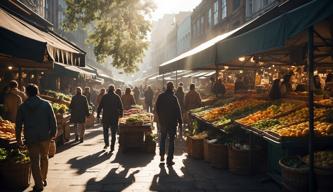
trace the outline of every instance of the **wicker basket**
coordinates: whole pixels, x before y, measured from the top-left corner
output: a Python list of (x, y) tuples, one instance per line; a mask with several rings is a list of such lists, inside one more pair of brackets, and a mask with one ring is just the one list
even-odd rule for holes
[(205, 139), (204, 142), (204, 160), (207, 162), (211, 162), (209, 154), (210, 154), (209, 149), (209, 144), (207, 139)]
[(193, 140), (189, 135), (186, 140), (186, 144), (188, 156), (192, 156), (192, 149), (193, 141), (192, 143)]
[[(262, 155), (263, 157), (263, 151), (261, 148), (257, 147), (253, 148), (255, 149), (250, 149), (253, 151), (247, 150), (239, 150), (232, 146), (231, 145), (228, 149), (228, 163), (229, 171), (232, 173), (240, 175), (250, 175), (254, 173), (260, 169), (260, 165), (263, 164)], [(251, 159), (251, 151), (253, 155), (252, 160)]]
[(208, 146), (209, 156), (211, 163), (212, 166), (217, 168), (226, 169), (227, 169), (228, 165), (228, 149), (225, 145), (221, 144), (213, 144), (209, 143)]
[(56, 144), (54, 140), (51, 140), (49, 146), (49, 154), (48, 155), (50, 158), (54, 156), (56, 152)]
[(197, 159), (203, 159), (204, 153), (203, 155), (204, 147), (204, 139), (192, 139), (192, 158)]
[(315, 168), (316, 179), (317, 183), (317, 191), (320, 192), (332, 192), (333, 190), (333, 170), (323, 169)]
[(283, 165), (283, 160), (281, 160), (280, 159), (279, 164), (281, 168), (282, 182), (290, 188), (294, 190), (295, 191), (303, 192), (304, 191), (308, 191), (308, 169), (306, 168), (293, 168), (289, 167), (284, 164)]
[(14, 189), (23, 189), (28, 187), (30, 183), (31, 173), (30, 162), (21, 164), (9, 163), (5, 163), (7, 164), (0, 165), (0, 177), (2, 180), (3, 184), (4, 184), (8, 187)]

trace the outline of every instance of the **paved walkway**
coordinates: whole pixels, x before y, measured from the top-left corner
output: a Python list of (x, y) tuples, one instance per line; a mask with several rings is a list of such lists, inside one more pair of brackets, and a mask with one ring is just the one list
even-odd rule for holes
[[(160, 164), (158, 154), (157, 156), (135, 152), (131, 152), (125, 153), (117, 152), (118, 146), (116, 146), (116, 150), (112, 153), (102, 150), (103, 146), (102, 127), (86, 130), (86, 137), (85, 142), (81, 144), (70, 142), (59, 148), (57, 154), (50, 160), (48, 178), (48, 185), (44, 191), (57, 192), (63, 192), (67, 191), (71, 192), (90, 191), (133, 191), (137, 192), (152, 191), (165, 191), (169, 192), (176, 191), (186, 191), (190, 192), (203, 191), (243, 192), (246, 191), (267, 191), (271, 192), (278, 191), (277, 185), (271, 183), (264, 183), (260, 182), (263, 176), (248, 177), (232, 175), (227, 171), (211, 168), (209, 164), (199, 160), (187, 159), (183, 144), (178, 143), (176, 153), (175, 160), (176, 164), (172, 167), (168, 167)], [(24, 191), (31, 191), (33, 185), (32, 181), (31, 187)]]

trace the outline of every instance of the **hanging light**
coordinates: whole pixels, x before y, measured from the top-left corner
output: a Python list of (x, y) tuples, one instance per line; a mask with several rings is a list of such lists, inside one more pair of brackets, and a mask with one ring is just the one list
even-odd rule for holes
[(243, 72), (243, 70), (240, 70), (239, 73), (242, 74)]
[(239, 57), (238, 60), (242, 62), (244, 62), (245, 61), (245, 57)]
[(226, 70), (229, 69), (229, 66), (224, 66), (225, 71)]
[(276, 65), (272, 65), (273, 69), (275, 66)]
[(251, 57), (250, 61), (251, 63), (255, 63), (254, 57)]
[(8, 69), (11, 70), (14, 68), (12, 66), (8, 66)]

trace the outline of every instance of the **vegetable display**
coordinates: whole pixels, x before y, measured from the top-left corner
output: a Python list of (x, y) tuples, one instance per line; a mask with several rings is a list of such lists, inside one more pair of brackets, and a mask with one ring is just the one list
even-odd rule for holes
[(15, 124), (7, 120), (0, 120), (0, 139), (9, 140), (14, 140), (16, 138), (15, 135)]

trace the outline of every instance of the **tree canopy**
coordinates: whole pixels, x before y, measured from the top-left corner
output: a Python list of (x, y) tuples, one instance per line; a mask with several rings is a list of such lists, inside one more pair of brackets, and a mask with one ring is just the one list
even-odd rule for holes
[(70, 0), (66, 0), (67, 5), (66, 12), (66, 16), (63, 25), (64, 29), (68, 31), (73, 31), (82, 26), (88, 33), (88, 37), (87, 42), (93, 46), (95, 55), (98, 62), (105, 62), (107, 58), (111, 57), (113, 66), (124, 71), (126, 73), (130, 73), (134, 72), (138, 69), (137, 65), (141, 62), (144, 55), (144, 51), (148, 46), (147, 34), (150, 29), (150, 24), (149, 17), (155, 7), (152, 0)]

